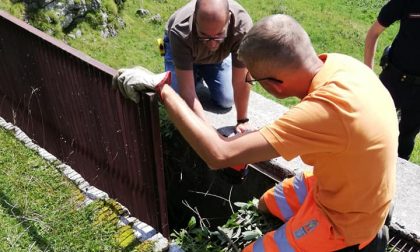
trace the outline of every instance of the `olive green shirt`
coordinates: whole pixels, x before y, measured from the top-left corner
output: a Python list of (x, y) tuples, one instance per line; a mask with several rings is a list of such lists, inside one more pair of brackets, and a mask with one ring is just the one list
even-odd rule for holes
[(242, 39), (252, 26), (252, 19), (242, 6), (235, 1), (229, 0), (229, 8), (231, 15), (230, 23), (228, 27), (227, 38), (222, 42), (217, 50), (213, 52), (207, 49), (206, 45), (198, 39), (194, 17), (194, 13), (196, 1), (194, 0), (176, 11), (169, 19), (166, 26), (166, 32), (169, 38), (173, 58), (173, 62), (176, 68), (183, 70), (193, 70), (193, 64), (212, 64), (221, 63), (231, 53), (234, 67), (242, 68), (246, 66), (238, 58), (237, 52)]

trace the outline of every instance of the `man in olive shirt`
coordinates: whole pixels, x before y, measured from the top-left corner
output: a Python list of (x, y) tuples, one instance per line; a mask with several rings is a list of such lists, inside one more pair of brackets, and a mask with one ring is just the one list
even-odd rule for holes
[(249, 85), (244, 81), (248, 72), (244, 64), (237, 58), (237, 51), (242, 38), (252, 26), (252, 20), (246, 11), (237, 2), (228, 0), (193, 0), (175, 12), (168, 21), (165, 33), (165, 70), (172, 72), (172, 86), (181, 96), (192, 110), (206, 122), (202, 106), (197, 97), (195, 87), (197, 81), (204, 79), (209, 89), (212, 99), (219, 107), (230, 108), (235, 103), (237, 114), (237, 132), (242, 132), (246, 130), (246, 123), (248, 122), (247, 111), (250, 89)]

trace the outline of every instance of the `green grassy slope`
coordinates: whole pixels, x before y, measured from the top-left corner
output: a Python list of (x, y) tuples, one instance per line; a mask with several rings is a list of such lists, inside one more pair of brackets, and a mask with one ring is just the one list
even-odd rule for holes
[(27, 251), (27, 248), (31, 248), (35, 251), (65, 251), (70, 248), (74, 251), (109, 250), (116, 250), (118, 246), (112, 237), (116, 230), (116, 226), (103, 223), (94, 226), (92, 222), (95, 217), (95, 203), (86, 208), (79, 208), (81, 203), (81, 196), (77, 188), (69, 182), (53, 167), (35, 153), (24, 146), (11, 135), (3, 129), (0, 129), (0, 227), (0, 251)]
[[(329, 1), (315, 0), (301, 0), (297, 1), (287, 0), (238, 0), (246, 8), (255, 21), (267, 15), (278, 13), (288, 14), (296, 18), (308, 32), (318, 53), (327, 52), (337, 52), (350, 55), (360, 60), (363, 58), (364, 39), (367, 31), (375, 19), (380, 8), (387, 0), (333, 0)], [(68, 44), (86, 53), (92, 57), (114, 68), (142, 65), (154, 71), (163, 71), (163, 60), (159, 55), (156, 39), (162, 37), (166, 20), (178, 8), (188, 2), (187, 0), (173, 0), (169, 1), (163, 0), (127, 0), (120, 14), (126, 22), (126, 28), (120, 31), (117, 37), (106, 39), (100, 37), (99, 32), (93, 31), (87, 23), (80, 24), (77, 28), (82, 31), (83, 36), (77, 39), (65, 38)], [(384, 47), (390, 44), (398, 29), (398, 25), (394, 25), (384, 32), (379, 41), (378, 50), (376, 57), (377, 62)], [(0, 0), (0, 8), (18, 14), (21, 6), (11, 4), (10, 0)], [(418, 155), (420, 147), (418, 139), (411, 161), (420, 164), (420, 156)], [(135, 13), (140, 8), (150, 9), (151, 15), (139, 18)], [(297, 100), (293, 98), (278, 101), (287, 106), (295, 105)], [(276, 100), (258, 85), (254, 89), (272, 100)], [(151, 16), (160, 14), (162, 22), (153, 22)], [(380, 68), (376, 63), (375, 70), (379, 74)]]

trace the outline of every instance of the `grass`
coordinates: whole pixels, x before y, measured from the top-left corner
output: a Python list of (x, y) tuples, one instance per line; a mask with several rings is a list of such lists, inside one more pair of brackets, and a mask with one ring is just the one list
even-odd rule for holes
[(117, 227), (103, 223), (96, 225), (92, 225), (92, 221), (95, 217), (95, 203), (85, 208), (80, 208), (80, 195), (78, 189), (70, 183), (53, 167), (32, 151), (26, 148), (5, 130), (0, 129), (0, 227), (0, 251), (17, 251), (31, 248), (35, 251), (43, 251), (48, 250), (65, 251), (70, 248), (74, 251), (97, 251), (111, 250), (118, 248), (112, 237)]
[[(365, 34), (374, 21), (380, 8), (388, 0), (335, 0), (326, 2), (321, 0), (261, 0), (256, 4), (255, 0), (241, 0), (239, 1), (247, 10), (255, 22), (268, 14), (281, 13), (289, 14), (297, 19), (307, 31), (311, 38), (317, 53), (328, 52), (336, 52), (348, 54), (362, 61)], [(119, 35), (112, 38), (104, 39), (86, 23), (79, 24), (77, 28), (82, 31), (83, 36), (77, 39), (65, 38), (68, 44), (84, 52), (94, 58), (114, 68), (127, 67), (137, 65), (142, 65), (156, 72), (163, 71), (163, 60), (159, 54), (156, 41), (163, 34), (165, 22), (174, 11), (185, 4), (189, 0), (171, 0), (169, 5), (166, 0), (127, 0), (119, 14), (123, 17), (126, 23), (126, 28), (119, 31)], [(390, 44), (398, 29), (398, 25), (393, 25), (383, 33), (379, 41), (375, 62), (379, 62), (380, 55), (384, 47)], [(22, 9), (22, 4), (13, 4), (8, 0), (1, 0), (0, 8), (21, 17)], [(253, 90), (288, 107), (292, 106), (299, 101), (295, 98), (278, 100), (270, 95), (257, 84)], [(410, 160), (415, 163), (420, 164), (420, 139), (417, 137), (415, 149)], [(135, 13), (138, 8), (146, 8), (152, 13), (148, 16), (138, 17)], [(152, 21), (150, 17), (157, 14), (162, 17), (163, 22), (157, 23)], [(374, 71), (379, 73), (380, 69), (377, 63)]]
[(87, 206), (81, 207), (85, 196), (80, 193), (78, 188), (61, 175), (52, 164), (45, 161), (36, 153), (28, 149), (12, 135), (3, 129), (0, 130), (0, 251), (51, 251), (141, 251), (136, 249), (142, 247), (147, 251), (152, 251), (152, 246), (145, 244), (139, 244), (138, 240), (128, 239), (123, 239), (119, 237), (127, 237), (116, 224), (118, 218), (109, 210), (109, 206), (112, 202), (97, 200)]
[[(0, 130), (0, 224), (0, 251), (25, 251), (29, 248), (34, 251), (44, 251), (52, 248), (56, 251), (108, 251), (119, 250), (118, 231), (111, 222), (97, 222), (97, 210), (103, 207), (102, 202), (95, 202), (87, 208), (80, 208), (80, 195), (75, 187), (67, 181), (52, 167), (18, 142), (7, 132)], [(295, 17), (302, 25), (310, 36), (317, 52), (336, 52), (348, 54), (362, 61), (365, 34), (375, 19), (380, 8), (387, 0), (301, 0), (297, 1), (289, 0), (239, 0), (255, 21), (273, 13), (284, 13)], [(82, 37), (74, 39), (64, 35), (65, 41), (71, 46), (114, 68), (142, 65), (156, 72), (163, 71), (163, 63), (155, 40), (162, 37), (165, 22), (174, 11), (188, 2), (188, 0), (126, 0), (123, 8), (119, 13), (126, 22), (126, 28), (119, 31), (118, 36), (105, 39), (87, 23), (80, 23), (76, 28), (82, 30)], [(395, 24), (380, 37), (376, 59), (377, 63), (384, 47), (390, 44), (398, 29)], [(13, 4), (8, 0), (0, 0), (0, 9), (5, 10), (22, 19), (24, 7), (22, 3)], [(253, 90), (288, 107), (292, 106), (299, 101), (295, 98), (277, 100), (256, 84)], [(420, 137), (417, 138), (411, 161), (420, 165)], [(149, 16), (139, 17), (134, 13), (140, 8), (148, 9), (151, 13)], [(163, 22), (155, 22), (150, 18), (158, 13), (162, 18)], [(379, 74), (380, 70), (376, 63), (375, 71)]]

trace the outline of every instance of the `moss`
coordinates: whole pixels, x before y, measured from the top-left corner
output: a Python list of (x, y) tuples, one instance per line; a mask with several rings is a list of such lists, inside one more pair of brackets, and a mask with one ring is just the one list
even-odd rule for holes
[(134, 243), (138, 242), (133, 230), (130, 226), (126, 225), (124, 226), (122, 226), (119, 228), (115, 237), (117, 241), (117, 242), (121, 248), (126, 248), (133, 245), (133, 243)]
[(81, 191), (77, 190), (74, 193), (74, 197), (77, 204), (78, 205), (82, 205), (84, 202), (86, 198), (86, 197)]
[(95, 217), (94, 223), (96, 224), (100, 224), (104, 222), (110, 222), (116, 224), (117, 224), (119, 218), (115, 212), (108, 206), (103, 205), (99, 210)]
[(146, 241), (142, 243), (135, 247), (134, 251), (141, 252), (152, 252), (154, 247), (154, 242), (152, 241)]

